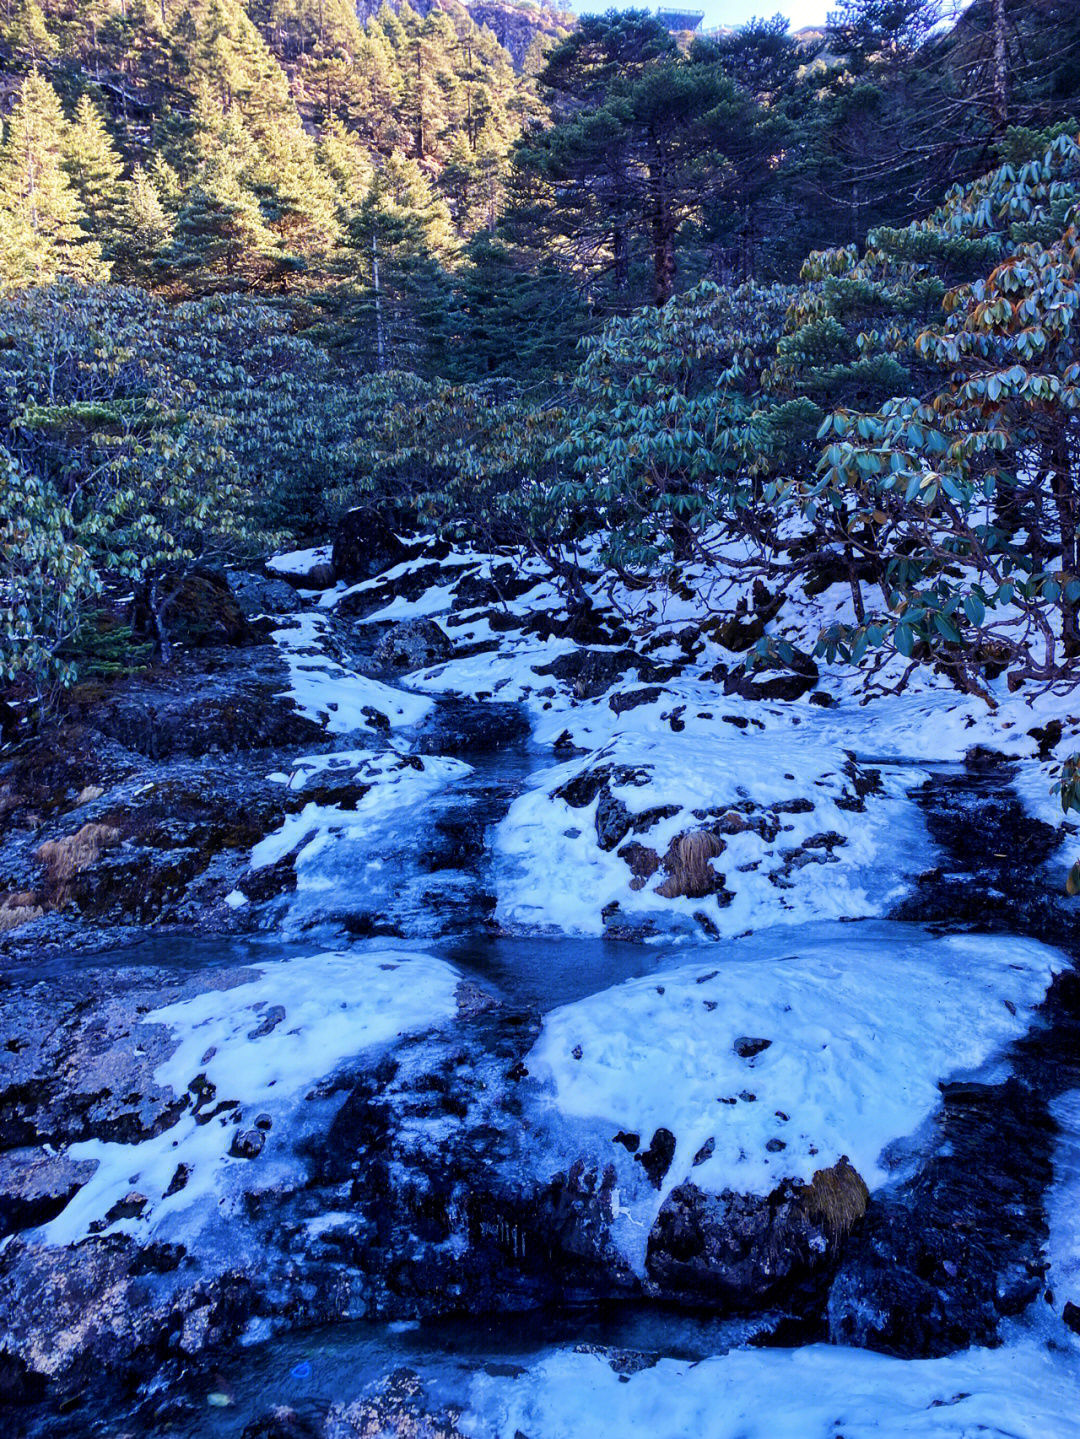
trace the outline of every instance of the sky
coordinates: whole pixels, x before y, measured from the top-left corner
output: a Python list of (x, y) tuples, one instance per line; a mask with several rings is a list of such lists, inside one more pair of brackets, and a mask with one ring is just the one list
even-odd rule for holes
[[(693, 0), (686, 0), (686, 7), (705, 10), (704, 28), (719, 25), (739, 25), (756, 16), (770, 17), (778, 13), (784, 14), (790, 21), (794, 30), (806, 25), (823, 23), (829, 10), (836, 8), (836, 0)], [(614, 3), (618, 9), (630, 0), (577, 0), (573, 8), (580, 13), (606, 10)], [(639, 7), (656, 10), (657, 0), (636, 0)]]

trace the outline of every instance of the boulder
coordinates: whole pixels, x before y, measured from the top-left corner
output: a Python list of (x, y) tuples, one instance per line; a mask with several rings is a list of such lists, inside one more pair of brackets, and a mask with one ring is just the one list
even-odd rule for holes
[(672, 672), (670, 667), (664, 667), (628, 648), (614, 650), (577, 649), (560, 656), (549, 664), (534, 668), (536, 673), (543, 676), (549, 675), (569, 686), (577, 699), (593, 698), (603, 693), (629, 671), (636, 671), (639, 679), (645, 682), (659, 681), (669, 678)]
[(376, 646), (373, 657), (376, 662), (395, 669), (414, 670), (451, 658), (453, 646), (443, 630), (432, 619), (422, 618), (403, 621), (394, 625)]
[(646, 1265), (650, 1286), (657, 1295), (689, 1301), (698, 1296), (742, 1306), (763, 1302), (835, 1266), (846, 1235), (865, 1215), (868, 1195), (864, 1182), (845, 1157), (832, 1168), (818, 1172), (808, 1186), (786, 1179), (769, 1196), (704, 1192), (688, 1181), (674, 1189), (664, 1204), (649, 1236)]
[(386, 569), (418, 555), (423, 546), (406, 544), (394, 532), (386, 515), (377, 509), (364, 507), (348, 511), (339, 522), (333, 544), (333, 569), (337, 579), (351, 584), (372, 578)]
[(276, 615), (292, 613), (297, 609), (298, 601), (295, 589), (279, 576), (237, 571), (229, 574), (230, 587), (244, 615), (248, 618), (264, 615)]
[(750, 672), (740, 667), (723, 676), (723, 687), (725, 695), (736, 694), (748, 699), (795, 701), (815, 688), (819, 676), (818, 667), (811, 657), (796, 652), (788, 666), (762, 667)]
[[(158, 595), (166, 598), (160, 616), (172, 644), (193, 648), (216, 645), (239, 646), (256, 642), (258, 637), (223, 573), (200, 569), (183, 576), (164, 575), (158, 583)], [(135, 634), (148, 639), (157, 639), (156, 627), (145, 588), (140, 588), (129, 607), (128, 619)]]

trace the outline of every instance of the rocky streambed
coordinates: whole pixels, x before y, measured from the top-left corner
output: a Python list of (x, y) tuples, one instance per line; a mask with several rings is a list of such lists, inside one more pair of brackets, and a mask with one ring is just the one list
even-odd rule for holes
[[(302, 556), (266, 576), (233, 579), (241, 618), (188, 648), (174, 667), (77, 695), (57, 726), (4, 758), (0, 1010), (0, 1384), (17, 1432), (32, 1434), (594, 1434), (616, 1424), (651, 1433), (756, 1433), (734, 1394), (753, 1394), (762, 1433), (782, 1433), (784, 1388), (805, 1434), (834, 1433), (828, 1407), (889, 1433), (904, 1395), (951, 1435), (1018, 1392), (1045, 1434), (1075, 1380), (1080, 1254), (1070, 1222), (1071, 1097), (1080, 1086), (1079, 924), (1057, 874), (1062, 828), (1032, 803), (1020, 726), (992, 753), (953, 697), (915, 699), (891, 754), (867, 716), (824, 682), (793, 696), (722, 693), (735, 656), (683, 613), (637, 637), (599, 598), (583, 621), (528, 564), (422, 544), (374, 554), (354, 535), (351, 554)], [(934, 745), (914, 741), (936, 715)]]

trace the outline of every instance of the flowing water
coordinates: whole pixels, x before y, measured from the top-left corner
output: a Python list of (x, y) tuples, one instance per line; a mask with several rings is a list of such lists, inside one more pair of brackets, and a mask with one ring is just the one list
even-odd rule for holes
[[(700, 946), (672, 939), (645, 945), (612, 940), (497, 933), (490, 922), (498, 880), (490, 843), (491, 830), (542, 759), (520, 734), (492, 748), (471, 742), (457, 710), (455, 749), (470, 767), (404, 809), (392, 809), (363, 826), (326, 823), (299, 866), (299, 883), (273, 934), (230, 941), (156, 939), (110, 954), (40, 966), (41, 981), (75, 970), (162, 973), (183, 976), (296, 959), (329, 947), (358, 955), (409, 948), (444, 959), (510, 1007), (539, 1014), (706, 953), (711, 964), (826, 943), (866, 964), (868, 952), (886, 953), (910, 939), (908, 926), (881, 921), (799, 926), (738, 941)], [(357, 1395), (373, 1382), (405, 1366), (422, 1376), (432, 1408), (474, 1405), (477, 1375), (507, 1382), (558, 1349), (595, 1345), (695, 1361), (739, 1347), (768, 1325), (769, 1315), (735, 1319), (628, 1303), (418, 1322), (357, 1321), (275, 1335), (265, 1321), (252, 1321), (243, 1346), (211, 1367), (176, 1371), (153, 1398), (157, 1420), (148, 1428), (145, 1395), (135, 1411), (114, 1394), (88, 1392), (64, 1414), (27, 1414), (28, 1433), (44, 1437), (160, 1432), (231, 1439), (276, 1405), (294, 1412), (297, 1434), (318, 1423), (331, 1404)]]

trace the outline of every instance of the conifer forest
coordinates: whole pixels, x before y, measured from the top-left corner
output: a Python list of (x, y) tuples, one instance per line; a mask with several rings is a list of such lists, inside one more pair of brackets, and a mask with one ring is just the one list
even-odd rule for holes
[(0, 0), (0, 1424), (21, 1439), (1073, 1439), (1080, 1428), (1080, 7), (1075, 0), (826, 0), (814, 25), (713, 7), (577, 13), (550, 0)]

